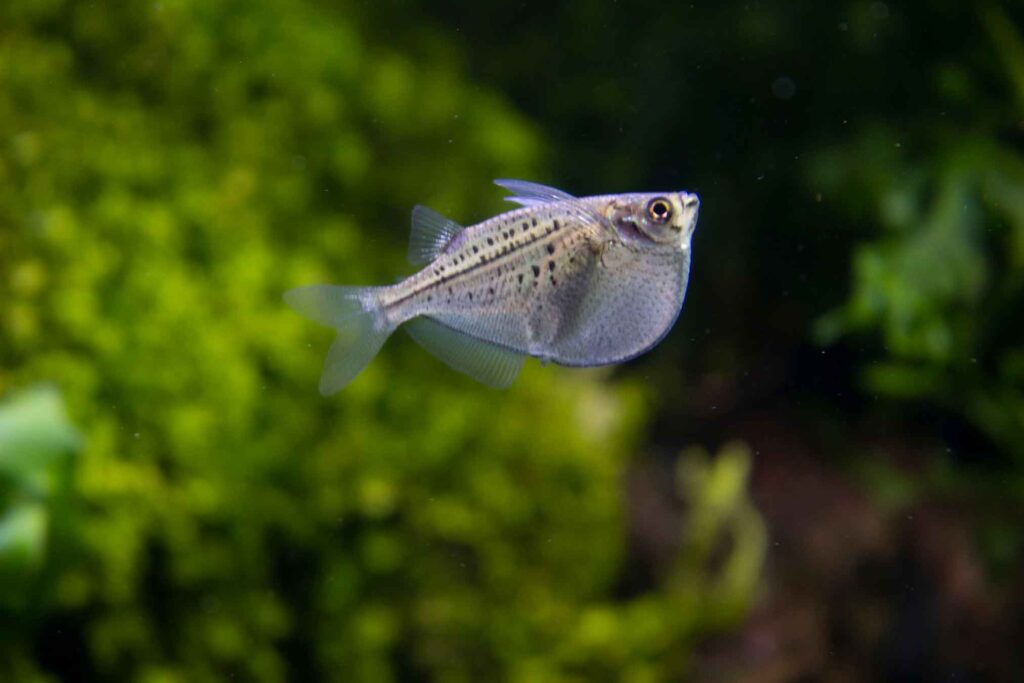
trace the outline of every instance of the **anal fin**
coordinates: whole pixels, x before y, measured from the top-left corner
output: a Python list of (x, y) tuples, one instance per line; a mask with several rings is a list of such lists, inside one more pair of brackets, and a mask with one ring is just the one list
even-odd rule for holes
[(421, 316), (408, 321), (404, 327), (415, 341), (452, 368), (469, 376), (482, 383), (495, 388), (505, 388), (513, 383), (524, 363), (527, 356), (464, 334), (429, 317)]

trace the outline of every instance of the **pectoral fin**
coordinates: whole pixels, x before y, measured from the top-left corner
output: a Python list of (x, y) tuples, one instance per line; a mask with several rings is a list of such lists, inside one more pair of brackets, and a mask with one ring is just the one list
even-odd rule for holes
[[(527, 181), (507, 179), (497, 179), (493, 183), (514, 193), (505, 200), (527, 207), (537, 207), (552, 203), (562, 203), (560, 210), (566, 215), (574, 218), (585, 224), (607, 224), (607, 219), (584, 201), (568, 193), (553, 187)], [(609, 231), (614, 229), (609, 226)]]
[(525, 356), (496, 345), (469, 336), (428, 317), (417, 317), (406, 323), (404, 327), (415, 341), (452, 368), (465, 374), (480, 382), (495, 388), (505, 388), (513, 383), (525, 360)]
[(508, 179), (497, 179), (493, 183), (513, 193), (505, 200), (529, 207), (554, 202), (565, 201), (575, 199), (574, 196), (556, 188), (527, 181)]

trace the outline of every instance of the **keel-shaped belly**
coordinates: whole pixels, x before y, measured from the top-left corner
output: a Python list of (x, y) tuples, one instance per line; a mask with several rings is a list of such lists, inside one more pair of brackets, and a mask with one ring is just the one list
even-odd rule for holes
[(502, 347), (564, 365), (585, 366), (608, 364), (634, 357), (656, 344), (671, 326), (678, 315), (685, 294), (688, 266), (688, 254), (653, 255), (621, 248), (602, 252), (586, 243), (579, 245), (567, 241), (527, 251), (484, 272), (474, 273), (441, 286), (439, 295), (422, 297), (419, 305), (409, 308), (407, 316), (426, 315), (455, 330)]
[(552, 346), (551, 360), (563, 365), (588, 366), (612, 364), (633, 358), (652, 348), (668, 333), (678, 316), (685, 296), (689, 271), (688, 253), (672, 258), (643, 259), (643, 268), (634, 262), (630, 268), (617, 269), (613, 266), (598, 266), (589, 281), (583, 298), (576, 309), (576, 317), (572, 325), (564, 326), (562, 335)]

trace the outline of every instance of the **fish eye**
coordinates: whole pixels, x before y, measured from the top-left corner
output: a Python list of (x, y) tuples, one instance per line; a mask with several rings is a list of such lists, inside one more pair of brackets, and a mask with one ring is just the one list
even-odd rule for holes
[(668, 221), (672, 213), (672, 205), (664, 198), (657, 198), (652, 200), (648, 203), (647, 210), (648, 215), (653, 222), (662, 223)]

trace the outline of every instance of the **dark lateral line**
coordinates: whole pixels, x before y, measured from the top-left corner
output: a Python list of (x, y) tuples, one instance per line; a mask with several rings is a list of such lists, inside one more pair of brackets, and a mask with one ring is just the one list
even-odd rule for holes
[(415, 290), (391, 303), (390, 306), (394, 306), (402, 303), (425, 291), (429, 288), (442, 285), (458, 277), (472, 273), (476, 270), (492, 264), (497, 260), (508, 257), (517, 252), (557, 233), (557, 231), (546, 232), (533, 240), (523, 243), (512, 250), (494, 257), (487, 261), (476, 263), (460, 271), (442, 276), (435, 282)]

